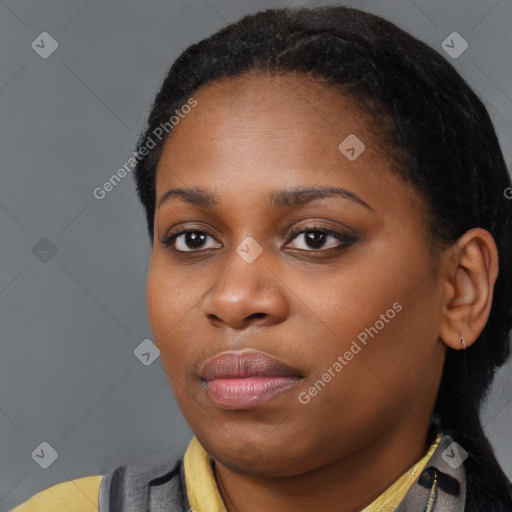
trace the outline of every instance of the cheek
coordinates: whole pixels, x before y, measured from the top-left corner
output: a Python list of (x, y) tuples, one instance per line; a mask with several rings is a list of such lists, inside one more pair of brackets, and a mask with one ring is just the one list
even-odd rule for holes
[(172, 271), (172, 268), (167, 268), (163, 259), (156, 256), (152, 256), (147, 278), (146, 291), (146, 298), (148, 317), (155, 342), (161, 352), (160, 356), (165, 368), (174, 370), (186, 366), (182, 363), (189, 361), (188, 351), (188, 343), (182, 342), (190, 339), (195, 325), (192, 317), (197, 314), (196, 309), (198, 305), (199, 297), (194, 291), (194, 287), (190, 282), (189, 278)]
[(307, 299), (306, 313), (310, 320), (303, 325), (309, 333), (308, 339), (316, 340), (309, 353), (311, 360), (315, 361), (314, 368), (308, 380), (310, 386), (323, 377), (330, 382), (323, 387), (319, 382), (322, 397), (318, 402), (335, 403), (346, 411), (355, 411), (364, 415), (366, 410), (378, 412), (383, 404), (402, 409), (415, 401), (424, 382), (438, 375), (438, 361), (433, 359), (438, 336), (439, 314), (437, 297), (439, 290), (421, 250), (402, 243), (400, 252), (392, 249), (369, 251), (369, 257), (357, 258), (357, 262), (319, 279), (314, 286), (305, 286), (298, 294)]
[(367, 270), (372, 267), (371, 262), (363, 260), (355, 265), (349, 264), (330, 271), (310, 282), (302, 279), (302, 287), (294, 290), (294, 294), (300, 298), (300, 302), (303, 306), (303, 317), (300, 321), (309, 332), (309, 339), (316, 341), (313, 347), (316, 360), (320, 360), (325, 364), (329, 362), (325, 357), (341, 355), (350, 348), (352, 341), (358, 341), (362, 348), (369, 340), (386, 337), (386, 333), (390, 333), (390, 326), (397, 323), (401, 314), (398, 310), (402, 309), (408, 283), (407, 275), (395, 275), (390, 268), (386, 268), (386, 259), (379, 258), (381, 267), (379, 272)]
[(190, 392), (191, 386), (197, 386), (197, 382), (191, 381), (191, 375), (195, 375), (193, 367), (194, 355), (194, 346), (188, 341), (197, 337), (197, 322), (193, 322), (193, 316), (198, 313), (196, 309), (198, 300), (193, 297), (194, 290), (190, 283), (189, 279), (185, 279), (165, 266), (165, 261), (159, 263), (156, 258), (152, 258), (147, 278), (146, 295), (148, 316), (155, 343), (159, 347), (161, 363), (172, 392), (180, 408), (188, 418), (200, 413), (194, 409), (196, 404), (195, 400), (190, 400)]
[[(331, 333), (319, 342), (316, 350), (310, 352), (314, 367), (296, 397), (299, 422), (295, 426), (297, 436), (303, 431), (305, 422), (316, 445), (307, 446), (307, 451), (331, 454), (334, 446), (342, 453), (350, 453), (412, 413), (420, 420), (426, 420), (423, 394), (431, 391), (440, 377), (439, 372), (442, 362), (433, 357), (435, 343), (431, 339), (432, 328), (418, 331), (418, 325), (425, 322), (422, 316), (421, 300), (410, 298), (397, 302), (381, 301), (378, 295), (362, 303), (343, 302), (337, 312), (335, 306), (331, 312), (326, 306), (318, 313), (330, 321)], [(340, 437), (350, 441), (340, 441)]]

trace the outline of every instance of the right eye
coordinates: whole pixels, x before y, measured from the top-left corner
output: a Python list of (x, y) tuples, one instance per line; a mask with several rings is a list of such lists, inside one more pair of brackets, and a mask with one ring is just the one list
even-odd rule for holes
[(214, 241), (213, 237), (204, 231), (193, 229), (188, 229), (186, 230), (182, 230), (176, 233), (167, 235), (162, 241), (163, 247), (170, 247), (179, 252), (196, 252), (200, 250), (212, 248), (216, 248), (222, 244), (220, 244), (216, 247), (202, 247), (209, 236)]

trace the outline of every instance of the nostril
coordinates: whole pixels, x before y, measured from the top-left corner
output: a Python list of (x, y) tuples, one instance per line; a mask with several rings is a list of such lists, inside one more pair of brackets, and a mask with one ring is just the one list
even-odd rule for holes
[(221, 321), (219, 317), (214, 314), (208, 314), (207, 317), (210, 322), (214, 325), (216, 326), (216, 325), (220, 324)]
[[(212, 313), (206, 315), (206, 317), (211, 324), (211, 325), (215, 327), (219, 327), (225, 322), (232, 323), (228, 321), (230, 320), (224, 319), (224, 320), (220, 317)], [(242, 320), (241, 321), (244, 325), (252, 320), (265, 318), (269, 315), (263, 312), (260, 312), (249, 315)]]

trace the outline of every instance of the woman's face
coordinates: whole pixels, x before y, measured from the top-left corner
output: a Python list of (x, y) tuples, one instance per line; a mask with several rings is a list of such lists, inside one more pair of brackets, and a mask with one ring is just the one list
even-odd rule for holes
[[(376, 125), (334, 89), (302, 77), (255, 75), (208, 84), (193, 95), (198, 104), (178, 122), (165, 146), (157, 172), (156, 190), (155, 239), (147, 282), (147, 303), (150, 323), (163, 365), (180, 409), (201, 443), (216, 460), (235, 471), (271, 475), (290, 475), (305, 472), (358, 452), (389, 435), (416, 436), (428, 426), (442, 370), (445, 349), (439, 339), (441, 283), (426, 235), (427, 226), (423, 203), (416, 191), (391, 172), (391, 163), (374, 132)], [(174, 193), (158, 204), (169, 189), (202, 189), (215, 203)], [(345, 190), (341, 194), (284, 196), (284, 192), (323, 187)], [(227, 350), (234, 358), (205, 370), (206, 361)], [(239, 351), (250, 357), (252, 348), (262, 357), (236, 364)], [(267, 364), (265, 355), (289, 366), (288, 370)], [(187, 229), (166, 248), (162, 239)]]

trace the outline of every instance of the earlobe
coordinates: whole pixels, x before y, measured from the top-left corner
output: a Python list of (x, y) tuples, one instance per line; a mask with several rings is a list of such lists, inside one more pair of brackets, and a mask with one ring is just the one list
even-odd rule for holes
[(494, 288), (498, 273), (498, 256), (496, 244), (491, 234), (482, 228), (472, 228), (462, 235), (450, 251), (444, 265), (444, 275), (445, 283), (441, 306), (441, 314), (439, 338), (450, 348), (458, 350), (467, 348), (475, 342), (485, 326), (491, 310)]

